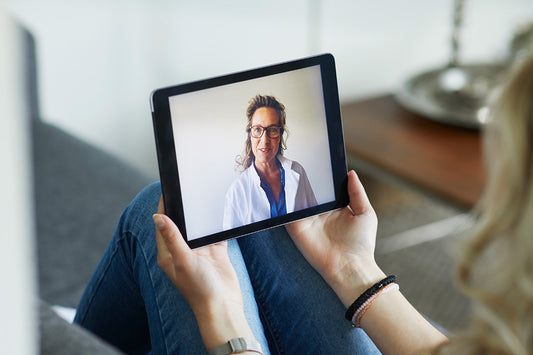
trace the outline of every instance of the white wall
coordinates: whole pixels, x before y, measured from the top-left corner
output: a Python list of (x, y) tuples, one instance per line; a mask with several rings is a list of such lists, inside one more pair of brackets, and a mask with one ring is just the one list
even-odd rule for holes
[(31, 183), (29, 129), (28, 112), (24, 108), (23, 75), (19, 32), (5, 10), (2, 1), (0, 1), (0, 152), (0, 161), (2, 168), (0, 179), (2, 202), (0, 206), (0, 223), (2, 230), (0, 237), (0, 344), (2, 353), (19, 354), (36, 354), (38, 349), (38, 332), (36, 296), (37, 292), (34, 240), (34, 224)]
[[(36, 34), (39, 48), (40, 94), (44, 118), (122, 157), (157, 177), (157, 173), (148, 97), (153, 88), (180, 83), (323, 52), (332, 52), (337, 60), (340, 94), (343, 101), (393, 91), (406, 76), (420, 70), (444, 64), (447, 60), (451, 18), (452, 0), (413, 1), (311, 0), (252, 2), (245, 0), (224, 1), (148, 0), (46, 0), (9, 0), (11, 10)], [(466, 4), (463, 58), (468, 61), (493, 60), (503, 55), (512, 32), (520, 22), (533, 20), (533, 2), (529, 0), (471, 0)]]

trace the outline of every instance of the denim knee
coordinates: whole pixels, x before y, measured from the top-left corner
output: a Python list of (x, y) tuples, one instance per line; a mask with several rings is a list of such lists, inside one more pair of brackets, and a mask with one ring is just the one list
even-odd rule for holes
[(135, 234), (139, 231), (144, 229), (147, 223), (152, 223), (152, 215), (157, 212), (158, 205), (161, 197), (161, 187), (159, 182), (154, 182), (143, 189), (139, 193), (126, 208), (122, 215), (120, 224), (129, 232)]
[(153, 183), (148, 185), (140, 191), (136, 197), (135, 197), (130, 205), (141, 205), (142, 208), (151, 207), (152, 209), (155, 205), (155, 209), (154, 214), (157, 210), (157, 207), (162, 193), (161, 189), (161, 185), (159, 181)]

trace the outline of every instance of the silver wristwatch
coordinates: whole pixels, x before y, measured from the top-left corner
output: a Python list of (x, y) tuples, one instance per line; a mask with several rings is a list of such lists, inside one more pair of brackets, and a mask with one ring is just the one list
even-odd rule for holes
[(225, 355), (244, 352), (244, 351), (248, 351), (257, 352), (258, 354), (262, 354), (262, 349), (259, 343), (255, 339), (235, 338), (228, 341), (228, 342), (216, 347), (211, 351), (209, 355)]

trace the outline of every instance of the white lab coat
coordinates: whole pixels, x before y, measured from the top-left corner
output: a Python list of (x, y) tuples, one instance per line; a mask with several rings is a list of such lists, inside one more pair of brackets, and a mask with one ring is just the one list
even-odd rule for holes
[[(260, 178), (253, 164), (252, 164), (231, 184), (226, 194), (223, 223), (223, 229), (225, 230), (266, 219), (270, 218), (270, 204), (264, 190), (260, 185)], [(316, 199), (304, 169), (298, 162), (292, 161), (280, 155), (277, 156), (285, 171), (285, 193), (287, 214), (289, 213), (313, 206), (317, 205)]]

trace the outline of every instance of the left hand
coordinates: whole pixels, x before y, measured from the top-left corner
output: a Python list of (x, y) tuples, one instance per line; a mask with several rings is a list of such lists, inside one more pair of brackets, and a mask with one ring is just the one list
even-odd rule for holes
[(244, 316), (243, 302), (238, 279), (227, 252), (227, 242), (220, 243), (192, 250), (188, 246), (174, 222), (164, 214), (164, 207), (161, 199), (158, 209), (158, 213), (153, 216), (156, 227), (156, 237), (158, 252), (158, 263), (161, 268), (189, 303), (195, 315), (208, 351), (215, 346), (236, 337), (254, 337)]
[(237, 277), (227, 253), (227, 243), (223, 242), (192, 250), (188, 246), (177, 227), (168, 216), (164, 215), (163, 205), (161, 201), (158, 208), (158, 214), (154, 215), (154, 221), (156, 225), (156, 238), (158, 250), (158, 264), (190, 304), (193, 310), (222, 298), (242, 306), (242, 298)]

